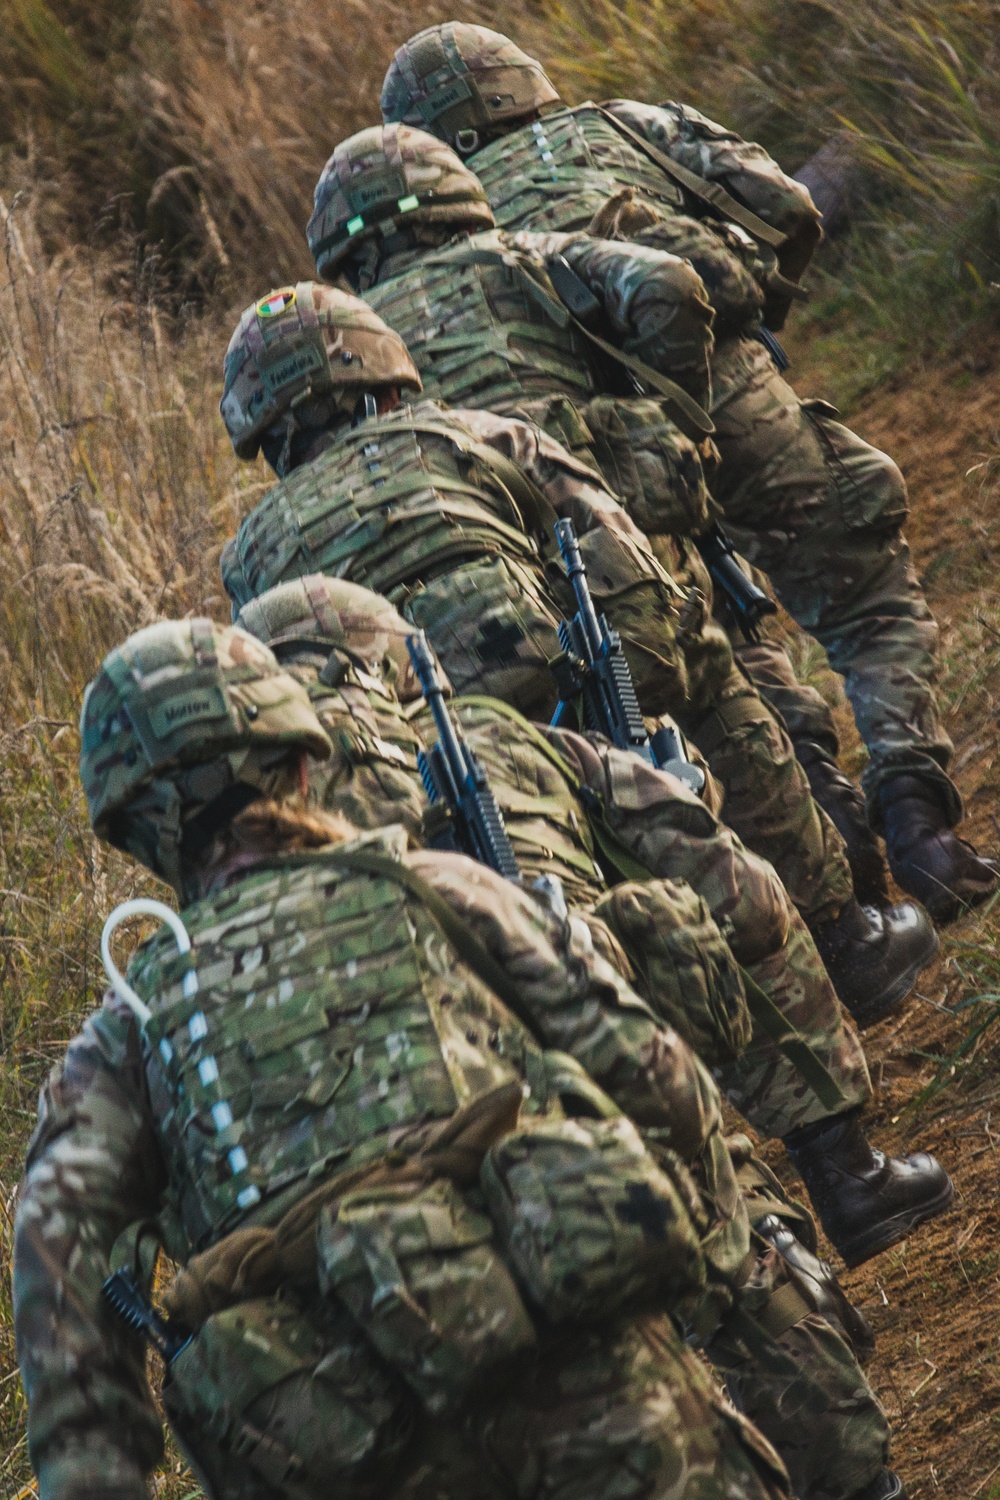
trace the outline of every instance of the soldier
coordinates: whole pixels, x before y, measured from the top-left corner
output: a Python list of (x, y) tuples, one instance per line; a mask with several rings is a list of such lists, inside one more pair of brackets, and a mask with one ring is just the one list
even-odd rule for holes
[[(109, 655), (83, 703), (81, 769), (95, 830), (174, 885), (184, 909), (140, 949), (47, 1083), (19, 1199), (15, 1237), (15, 1323), (40, 1500), (142, 1497), (162, 1440), (137, 1341), (101, 1294), (111, 1266), (147, 1282), (159, 1240), (183, 1266), (163, 1296), (171, 1321), (154, 1327), (168, 1364), (163, 1403), (208, 1493), (220, 1500), (307, 1500), (327, 1493), (504, 1496), (520, 1494), (583, 1496), (787, 1498), (786, 1476), (771, 1448), (718, 1396), (664, 1313), (632, 1310), (655, 1304), (690, 1324), (736, 1301), (740, 1337), (765, 1332), (766, 1288), (728, 1286), (712, 1267), (713, 1229), (733, 1239), (745, 1221), (729, 1168), (728, 1206), (701, 1197), (686, 1162), (708, 1156), (726, 1171), (712, 1082), (682, 1041), (649, 1017), (661, 1092), (654, 1125), (668, 1148), (653, 1158), (630, 1123), (571, 1060), (536, 1040), (566, 1012), (602, 1008), (611, 1020), (645, 1010), (614, 970), (551, 907), (458, 855), (405, 853), (402, 830), (359, 839), (345, 822), (301, 807), (306, 760), (332, 748), (303, 690), (251, 636), (198, 619), (148, 627)], [(877, 1447), (876, 1471), (863, 1484), (813, 1493), (866, 1500), (903, 1493)]]
[[(996, 890), (998, 870), (951, 831), (962, 815), (961, 797), (946, 772), (953, 749), (940, 720), (934, 691), (938, 630), (920, 588), (901, 529), (907, 514), (906, 485), (895, 463), (836, 421), (837, 411), (823, 402), (799, 402), (760, 334), (780, 327), (821, 234), (818, 214), (805, 187), (786, 176), (766, 153), (683, 104), (652, 106), (625, 100), (567, 108), (539, 63), (505, 37), (483, 27), (454, 22), (424, 30), (398, 49), (381, 93), (384, 120), (419, 126), (452, 145), (481, 179), (501, 229), (617, 234), (686, 257), (700, 274), (716, 313), (711, 408), (722, 465), (710, 484), (742, 551), (769, 575), (794, 619), (821, 642), (844, 681), (871, 758), (863, 779), (871, 828), (885, 835), (893, 876), (943, 923)], [(812, 779), (832, 807), (845, 800), (841, 821), (858, 839), (859, 859), (870, 859), (844, 783)], [(823, 748), (813, 735), (811, 756)]]
[[(912, 1227), (948, 1207), (952, 1185), (936, 1161), (924, 1154), (894, 1162), (869, 1147), (858, 1116), (872, 1095), (862, 1048), (844, 1016), (804, 924), (769, 866), (748, 852), (678, 781), (602, 740), (560, 730), (541, 731), (497, 701), (474, 696), (454, 702), (456, 717), (491, 783), (524, 877), (558, 877), (573, 909), (600, 917), (596, 942), (607, 925), (620, 946), (612, 956), (654, 1012), (690, 1043), (758, 1134), (785, 1140), (827, 1233), (848, 1264), (857, 1264), (898, 1242)], [(406, 623), (383, 599), (346, 581), (314, 576), (283, 584), (243, 607), (238, 622), (268, 644), (288, 671), (306, 686), (335, 753), (313, 772), (313, 793), (327, 810), (350, 813), (357, 825), (372, 829), (400, 816), (415, 839), (428, 836), (427, 811), (415, 757), (434, 730), (405, 662)], [(839, 1089), (839, 1101), (821, 1098), (758, 1024), (750, 1041), (750, 1019), (733, 979), (732, 954), (745, 966), (792, 1029), (807, 1038)], [(609, 1071), (627, 1065), (615, 1049), (608, 1056), (606, 1033), (575, 1024), (557, 1040), (636, 1118), (645, 1118), (635, 1075)], [(618, 882), (609, 891), (604, 869)]]
[[(544, 664), (559, 648), (555, 629), (566, 587), (562, 574), (544, 565), (551, 555), (554, 514), (571, 515), (582, 534), (600, 605), (622, 632), (641, 690), (669, 709), (706, 697), (697, 683), (683, 696), (684, 663), (674, 644), (698, 623), (677, 595), (637, 530), (595, 474), (534, 427), (484, 411), (448, 411), (436, 403), (402, 406), (399, 388), (417, 380), (405, 349), (384, 325), (343, 293), (307, 283), (269, 295), (243, 314), (226, 357), (222, 413), (238, 456), (249, 459), (262, 449), (282, 479), (246, 519), (223, 557), (224, 582), (236, 604), (285, 578), (316, 570), (339, 574), (389, 593), (415, 623), (427, 629), (458, 687), (485, 689), (540, 717), (554, 700)], [(836, 833), (815, 809), (787, 738), (733, 666), (725, 636), (713, 630), (730, 662), (719, 702), (706, 720), (734, 801), (822, 940), (840, 995), (868, 1025), (901, 999), (936, 946), (933, 930), (918, 909), (908, 905), (867, 916), (851, 898), (849, 874)], [(463, 206), (434, 207), (437, 215)]]

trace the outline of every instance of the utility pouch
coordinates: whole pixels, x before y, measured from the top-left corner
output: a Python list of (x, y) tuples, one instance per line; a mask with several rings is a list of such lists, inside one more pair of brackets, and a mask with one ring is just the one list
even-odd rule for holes
[(413, 1398), (394, 1374), (385, 1370), (343, 1309), (308, 1315), (294, 1299), (277, 1296), (245, 1301), (210, 1316), (170, 1367), (162, 1394), (168, 1417), (197, 1475), (213, 1500), (259, 1500), (262, 1496), (280, 1494), (290, 1500), (324, 1500), (331, 1493), (361, 1500), (383, 1493), (412, 1431), (415, 1416)]
[(618, 1119), (549, 1121), (511, 1133), (493, 1146), (485, 1157), (480, 1177), (489, 1210), (512, 1268), (533, 1304), (553, 1323), (607, 1317), (626, 1305), (656, 1298), (658, 1307), (672, 1308), (682, 1300), (701, 1294), (706, 1274), (697, 1231), (674, 1181), (655, 1164), (629, 1120)]
[(593, 908), (625, 949), (637, 974), (637, 988), (650, 1007), (682, 1037), (711, 1069), (731, 1062), (740, 1056), (751, 1039), (752, 1024), (738, 965), (702, 898), (682, 881), (627, 881), (609, 890)]
[(548, 596), (530, 570), (510, 557), (495, 556), (467, 563), (416, 588), (401, 607), (406, 618), (425, 631), (456, 693), (481, 693), (525, 705), (526, 711), (543, 716), (555, 699), (547, 664), (559, 649), (558, 631), (559, 607)]
[(320, 1214), (317, 1243), (320, 1285), (348, 1308), (386, 1364), (400, 1374), (433, 1416), (450, 1412), (486, 1380), (493, 1380), (535, 1347), (535, 1331), (514, 1282), (492, 1244), (493, 1227), (489, 1219), (469, 1208), (453, 1184), (441, 1179), (427, 1186), (404, 1186), (351, 1194)]
[(686, 535), (702, 531), (709, 523), (712, 504), (705, 477), (700, 445), (682, 433), (665, 411), (663, 401), (648, 397), (597, 396), (582, 406), (581, 415), (592, 435), (591, 448), (599, 468), (616, 494), (621, 496), (633, 521), (647, 534), (672, 533)]

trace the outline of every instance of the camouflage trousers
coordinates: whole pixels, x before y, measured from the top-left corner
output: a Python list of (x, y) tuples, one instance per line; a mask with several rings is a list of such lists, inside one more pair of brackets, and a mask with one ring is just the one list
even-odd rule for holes
[(781, 600), (795, 620), (824, 646), (832, 667), (841, 675), (871, 761), (863, 778), (870, 820), (879, 827), (878, 789), (900, 773), (917, 775), (937, 786), (953, 820), (961, 816), (960, 798), (946, 771), (953, 748), (942, 726), (935, 696), (938, 629), (925, 600), (901, 529), (909, 510), (904, 479), (892, 460), (833, 419), (833, 408), (800, 401), (759, 342), (743, 339), (722, 343), (713, 357), (713, 416), (722, 462), (712, 487), (739, 550), (770, 577)]
[[(724, 792), (722, 816), (750, 849), (773, 864), (798, 909), (811, 924), (833, 916), (852, 897), (853, 887), (843, 841), (825, 812), (816, 804), (786, 728), (737, 658), (725, 629), (709, 614), (694, 629), (681, 637), (688, 680), (688, 701), (674, 713), (683, 730), (703, 754)], [(684, 588), (697, 587), (711, 600), (713, 585), (693, 545), (660, 535), (651, 540), (658, 558)]]

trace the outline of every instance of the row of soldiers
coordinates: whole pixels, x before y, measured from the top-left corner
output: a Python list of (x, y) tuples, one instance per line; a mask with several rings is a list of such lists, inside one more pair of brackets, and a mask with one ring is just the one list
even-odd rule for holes
[[(948, 1173), (924, 1152), (894, 1160), (871, 1145), (861, 1118), (872, 1091), (858, 1032), (898, 1006), (937, 947), (934, 925), (995, 890), (998, 871), (952, 832), (961, 810), (933, 697), (935, 630), (901, 535), (906, 495), (896, 466), (783, 381), (775, 336), (820, 234), (809, 196), (762, 152), (683, 105), (564, 105), (540, 66), (498, 33), (454, 22), (422, 32), (398, 50), (382, 92), (384, 123), (339, 145), (321, 173), (308, 235), (319, 279), (276, 290), (246, 309), (225, 356), (222, 415), (240, 459), (263, 455), (278, 477), (221, 556), (235, 624), (198, 619), (149, 625), (108, 655), (83, 701), (81, 773), (95, 832), (171, 885), (180, 905), (113, 984), (44, 1088), (16, 1218), (15, 1319), (39, 1500), (141, 1500), (163, 1444), (139, 1330), (163, 1353), (162, 1399), (178, 1442), (212, 1500), (481, 1496), (525, 1500), (890, 1500), (905, 1493), (889, 1464), (889, 1428), (860, 1366), (873, 1350), (872, 1333), (817, 1253), (815, 1221), (759, 1159), (747, 1136), (723, 1134), (723, 1095), (761, 1137), (782, 1141), (828, 1238), (849, 1266), (881, 1254), (951, 1202)], [(623, 650), (645, 719), (630, 749), (573, 720), (572, 585), (552, 538), (569, 521), (598, 607)], [(842, 674), (870, 755), (863, 796), (840, 774), (830, 711), (795, 680), (779, 633), (738, 630), (755, 564)], [(499, 809), (509, 879), (463, 851), (455, 809), (431, 796), (435, 720), (413, 663), (428, 640), (452, 689), (450, 734)], [(924, 903), (890, 901), (879, 832), (898, 883)], [(664, 768), (644, 737), (659, 724), (676, 748)], [(734, 563), (721, 518), (748, 560)]]

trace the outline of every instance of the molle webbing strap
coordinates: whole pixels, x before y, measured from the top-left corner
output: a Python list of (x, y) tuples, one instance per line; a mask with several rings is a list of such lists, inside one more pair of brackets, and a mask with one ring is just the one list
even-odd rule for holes
[[(601, 799), (578, 779), (564, 759), (538, 728), (505, 703), (486, 697), (468, 695), (456, 701), (458, 708), (463, 704), (491, 709), (512, 721), (565, 777), (571, 788), (584, 804), (593, 839), (601, 855), (621, 879), (646, 883), (659, 878), (633, 854), (611, 825)], [(770, 997), (742, 965), (738, 966), (749, 1010), (755, 1026), (770, 1038), (807, 1083), (821, 1103), (832, 1111), (843, 1109), (847, 1103), (840, 1087), (806, 1038), (796, 1031)]]
[[(446, 438), (459, 453), (475, 460), (503, 489), (514, 508), (537, 535), (545, 550), (554, 548), (553, 530), (558, 516), (542, 490), (517, 464), (489, 445), (444, 425), (418, 419), (391, 421), (392, 430), (412, 431), (417, 437), (424, 434)], [(437, 484), (436, 477), (430, 482)]]
[(595, 334), (576, 318), (559, 295), (548, 274), (541, 266), (528, 266), (522, 258), (502, 251), (476, 247), (467, 259), (473, 264), (500, 265), (517, 275), (528, 292), (558, 327), (571, 326), (606, 357), (629, 371), (643, 386), (648, 387), (671, 403), (671, 414), (676, 424), (685, 435), (697, 442), (714, 433), (714, 424), (708, 413), (681, 386), (641, 360)]
[(470, 927), (438, 892), (411, 867), (385, 854), (364, 850), (340, 853), (333, 851), (328, 856), (330, 863), (352, 872), (368, 874), (395, 881), (416, 897), (440, 927), (461, 958), (477, 976), (512, 1012), (541, 1046), (547, 1045), (540, 1033), (537, 1020), (527, 1009), (520, 993), (501, 964), (492, 956)]
[(595, 107), (619, 132), (625, 136), (650, 159), (693, 196), (713, 210), (722, 218), (734, 221), (755, 239), (778, 251), (787, 241), (788, 236), (770, 225), (731, 196), (720, 184), (708, 181), (676, 161), (656, 147), (603, 104)]

